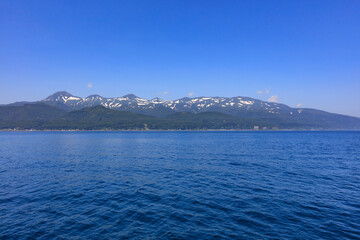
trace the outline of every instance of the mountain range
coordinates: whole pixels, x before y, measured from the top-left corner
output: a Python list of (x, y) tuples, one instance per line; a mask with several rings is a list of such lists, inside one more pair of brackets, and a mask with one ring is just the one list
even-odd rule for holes
[(325, 112), (320, 110), (305, 108), (292, 108), (283, 104), (263, 101), (247, 97), (200, 97), (190, 98), (186, 97), (175, 100), (163, 100), (156, 98), (149, 100), (137, 97), (133, 93), (121, 97), (107, 98), (96, 95), (91, 95), (85, 98), (75, 96), (65, 91), (55, 93), (40, 101), (34, 102), (19, 102), (0, 106), (0, 129), (85, 129), (89, 130), (98, 129), (226, 129), (314, 129), (318, 130), (329, 129), (342, 129), (347, 130), (360, 129), (360, 118)]

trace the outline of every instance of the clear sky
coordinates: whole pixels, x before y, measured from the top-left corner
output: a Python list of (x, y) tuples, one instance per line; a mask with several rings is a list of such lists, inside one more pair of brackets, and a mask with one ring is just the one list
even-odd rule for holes
[(360, 117), (360, 0), (274, 0), (196, 1), (192, 0), (122, 1), (77, 1), (73, 0), (51, 1), (30, 1), (0, 0), (0, 105), (18, 101), (32, 101), (42, 99), (56, 91), (65, 90), (82, 98), (95, 93), (107, 97), (116, 97), (131, 93), (149, 99), (157, 96), (163, 99), (174, 99), (186, 96), (247, 96), (265, 100), (269, 99), (290, 105), (313, 108)]

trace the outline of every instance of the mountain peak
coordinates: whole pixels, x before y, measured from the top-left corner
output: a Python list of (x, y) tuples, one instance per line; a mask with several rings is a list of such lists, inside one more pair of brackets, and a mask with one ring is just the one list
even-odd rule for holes
[(135, 99), (138, 98), (136, 95), (132, 94), (126, 94), (128, 95), (124, 95), (123, 98)]
[(72, 97), (73, 95), (65, 91), (58, 91), (46, 98), (46, 100), (51, 101), (55, 101), (61, 98), (62, 98), (66, 97), (64, 98)]
[(186, 97), (182, 97), (184, 98), (180, 98), (179, 100), (184, 101), (188, 101), (192, 99), (193, 98)]
[(64, 96), (69, 97), (74, 96), (66, 91), (59, 91), (57, 92), (56, 92), (50, 96), (57, 96), (55, 97), (60, 96)]
[(93, 94), (91, 95), (90, 95), (86, 98), (103, 98), (103, 97), (97, 94)]
[(160, 101), (162, 100), (158, 97), (154, 97), (156, 98), (151, 99), (151, 101)]

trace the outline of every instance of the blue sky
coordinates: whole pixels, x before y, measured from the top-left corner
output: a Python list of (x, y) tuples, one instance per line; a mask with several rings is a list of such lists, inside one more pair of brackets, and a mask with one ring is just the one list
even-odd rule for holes
[(360, 1), (356, 0), (315, 0), (213, 1), (139, 1), (135, 0), (127, 1), (29, 1), (1, 0), (0, 5), (0, 104), (26, 100), (30, 101), (42, 99), (56, 91), (65, 90), (75, 95), (84, 97), (96, 93), (106, 97), (113, 97), (133, 93), (141, 97), (150, 99), (157, 96), (163, 99), (174, 99), (186, 96), (247, 96), (265, 100), (270, 98), (289, 105), (313, 108), (360, 117)]

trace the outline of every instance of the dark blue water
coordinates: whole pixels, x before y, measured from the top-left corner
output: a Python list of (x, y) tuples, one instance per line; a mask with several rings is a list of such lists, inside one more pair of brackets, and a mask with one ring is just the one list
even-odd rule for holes
[(202, 239), (360, 239), (360, 132), (1, 132), (0, 137), (0, 239)]

